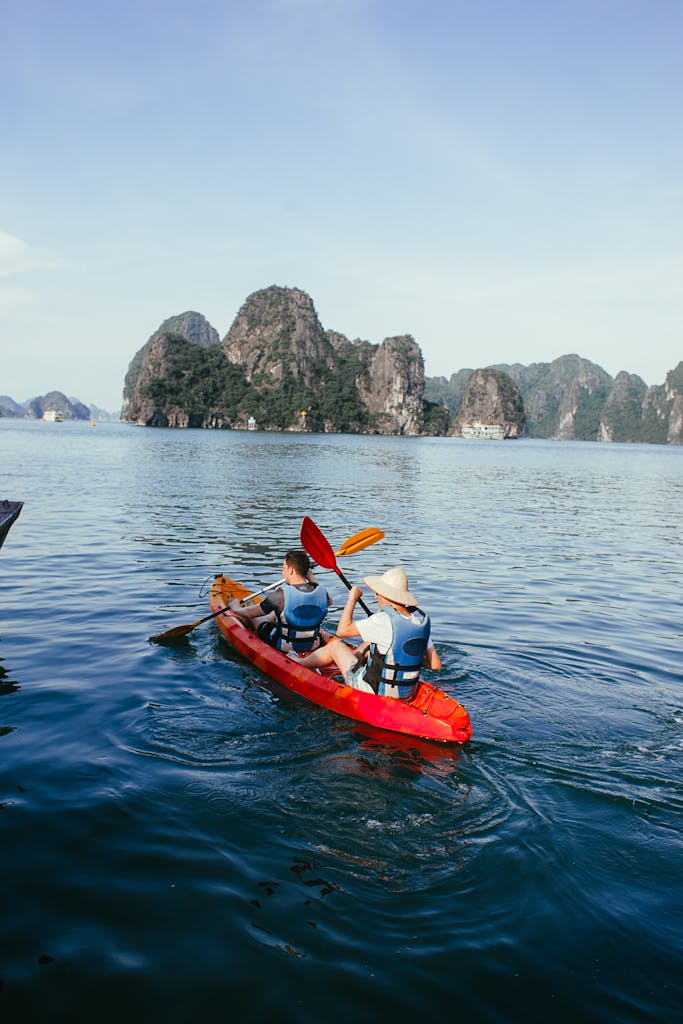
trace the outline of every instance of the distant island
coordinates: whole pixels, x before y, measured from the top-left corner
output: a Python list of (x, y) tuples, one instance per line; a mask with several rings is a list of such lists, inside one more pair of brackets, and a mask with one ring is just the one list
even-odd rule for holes
[(93, 404), (86, 405), (76, 398), (69, 398), (60, 391), (53, 391), (44, 395), (27, 400), (21, 403), (17, 402), (8, 396), (0, 396), (0, 417), (7, 417), (56, 420), (84, 420), (100, 422), (117, 421), (121, 418), (119, 412), (111, 413)]
[(18, 403), (9, 396), (0, 396), (0, 416), (55, 420), (121, 421), (144, 426), (217, 429), (251, 429), (504, 439), (527, 437), (612, 442), (683, 443), (683, 361), (667, 373), (664, 384), (649, 386), (638, 376), (622, 370), (614, 379), (600, 366), (574, 353), (527, 366), (518, 363), (461, 369), (447, 377), (425, 377), (422, 350), (410, 334), (388, 337), (378, 345), (323, 328), (311, 299), (303, 290), (272, 285), (248, 296), (224, 337), (198, 312), (188, 311), (165, 320), (133, 357), (125, 377), (121, 412), (112, 413), (56, 391)]
[(641, 378), (622, 370), (614, 379), (603, 368), (576, 354), (562, 356), (549, 363), (509, 364), (459, 370), (449, 377), (425, 378), (422, 351), (410, 335), (388, 337), (380, 344), (349, 338), (321, 325), (311, 298), (301, 289), (272, 286), (249, 295), (223, 339), (201, 313), (190, 311), (166, 319), (134, 356), (125, 378), (121, 420), (135, 424), (160, 427), (341, 432), (413, 436), (520, 437), (683, 444), (683, 361), (668, 373), (663, 384), (648, 387)]

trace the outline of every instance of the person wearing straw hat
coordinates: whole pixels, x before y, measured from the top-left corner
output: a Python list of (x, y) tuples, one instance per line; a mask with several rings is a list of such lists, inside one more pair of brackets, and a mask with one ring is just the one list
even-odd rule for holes
[(355, 586), (351, 588), (337, 628), (337, 638), (360, 637), (362, 644), (353, 651), (340, 639), (334, 639), (302, 659), (300, 663), (316, 669), (335, 663), (344, 676), (345, 683), (353, 688), (389, 697), (406, 700), (412, 696), (418, 684), (421, 665), (436, 671), (442, 667), (441, 659), (430, 640), (430, 619), (417, 605), (417, 597), (409, 590), (406, 572), (400, 567), (395, 567), (378, 576), (364, 577), (364, 583), (376, 594), (379, 611), (358, 622), (352, 620), (355, 607), (362, 595), (362, 588)]

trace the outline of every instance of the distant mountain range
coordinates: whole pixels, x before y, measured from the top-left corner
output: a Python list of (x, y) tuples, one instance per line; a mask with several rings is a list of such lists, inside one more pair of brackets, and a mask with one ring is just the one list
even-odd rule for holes
[(110, 413), (56, 391), (21, 403), (0, 395), (0, 415), (39, 418), (51, 408), (65, 420), (121, 420), (145, 426), (261, 429), (402, 435), (517, 437), (683, 444), (683, 361), (667, 373), (664, 384), (649, 386), (638, 376), (622, 371), (613, 379), (602, 367), (574, 353), (527, 366), (517, 363), (457, 370), (449, 377), (425, 377), (421, 348), (410, 335), (393, 336), (376, 345), (322, 327), (311, 298), (300, 289), (271, 286), (249, 295), (224, 337), (198, 312), (189, 311), (166, 319), (134, 356), (125, 377), (122, 413)]
[(29, 399), (22, 403), (17, 402), (8, 396), (0, 396), (0, 417), (16, 417), (38, 419), (42, 418), (46, 410), (53, 410), (61, 414), (64, 420), (94, 420), (99, 422), (118, 421), (120, 417), (120, 413), (110, 413), (93, 404), (89, 406), (74, 397), (69, 398), (61, 392), (54, 391), (42, 396)]
[[(549, 363), (522, 364), (499, 364), (491, 368), (507, 375), (518, 386), (524, 406), (528, 436), (544, 438), (673, 444), (683, 444), (683, 361), (667, 374), (664, 384), (649, 386), (638, 376), (622, 371), (613, 379), (602, 367), (573, 353), (560, 357)], [(449, 378), (441, 377), (427, 379), (424, 398), (440, 403), (456, 417), (474, 370), (463, 368)]]
[(189, 311), (167, 319), (134, 356), (125, 379), (122, 419), (140, 425), (164, 427), (244, 428), (385, 434), (478, 436), (472, 428), (493, 425), (501, 431), (480, 431), (480, 436), (528, 437), (683, 444), (683, 362), (669, 372), (663, 384), (648, 387), (641, 378), (623, 371), (613, 379), (603, 368), (576, 354), (562, 356), (549, 363), (511, 364), (457, 371), (449, 377), (425, 378), (422, 351), (410, 335), (387, 338), (378, 345), (322, 328), (310, 296), (299, 289), (272, 286), (249, 295), (223, 339), (201, 313)]

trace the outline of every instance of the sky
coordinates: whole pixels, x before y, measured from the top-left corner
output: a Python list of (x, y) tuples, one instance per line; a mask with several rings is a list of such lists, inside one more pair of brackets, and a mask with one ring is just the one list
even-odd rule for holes
[(111, 411), (118, 409), (129, 361), (165, 319), (187, 310), (202, 312), (223, 338), (248, 294), (272, 284), (301, 288), (311, 296), (323, 327), (376, 343), (391, 335), (411, 334), (421, 347), (428, 377), (499, 363), (529, 364), (576, 352), (614, 374), (624, 369), (655, 385), (683, 358), (683, 0), (88, 0), (0, 0), (0, 392), (19, 402), (55, 389)]

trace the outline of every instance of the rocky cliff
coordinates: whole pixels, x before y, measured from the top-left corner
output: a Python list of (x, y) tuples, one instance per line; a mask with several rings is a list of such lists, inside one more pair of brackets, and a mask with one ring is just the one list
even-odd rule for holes
[(412, 337), (406, 335), (385, 339), (373, 354), (369, 364), (367, 374), (358, 381), (359, 395), (381, 433), (415, 435), (420, 433), (423, 421), (424, 365), (420, 349)]
[(648, 389), (643, 402), (642, 416), (644, 439), (660, 443), (683, 444), (683, 361), (666, 375), (664, 386), (655, 386)]
[(43, 396), (32, 399), (24, 405), (24, 415), (28, 418), (34, 418), (41, 419), (46, 409), (51, 409), (61, 413), (64, 420), (90, 420), (90, 409), (77, 399), (71, 400), (60, 391), (52, 391)]
[(194, 311), (187, 311), (170, 318), (163, 322), (159, 328), (157, 333), (168, 333), (177, 334), (189, 341), (204, 347), (219, 344), (219, 335), (217, 331), (204, 316)]
[(668, 422), (667, 443), (683, 444), (683, 361), (681, 361), (676, 368), (668, 373), (664, 384), (665, 396), (668, 407)]
[(191, 366), (185, 367), (186, 362), (190, 364), (194, 361), (205, 386), (209, 384), (210, 361), (202, 356), (211, 347), (218, 353), (220, 340), (218, 333), (202, 315), (192, 310), (164, 321), (133, 358), (125, 377), (121, 420), (155, 426), (174, 426), (203, 425), (203, 412), (197, 417), (194, 400), (189, 411), (184, 404), (188, 373), (192, 372)]
[(321, 325), (310, 297), (301, 290), (274, 286), (250, 295), (239, 311), (231, 327), (221, 343), (223, 351), (230, 362), (243, 365), (247, 381), (266, 387), (280, 384), (289, 377), (302, 383), (306, 388), (313, 389), (322, 374), (334, 368), (334, 350)]
[(457, 436), (463, 435), (476, 436), (496, 436), (504, 439), (524, 437), (526, 429), (526, 413), (519, 388), (508, 374), (493, 368), (475, 370), (469, 378), (466, 388), (451, 430)]
[(622, 371), (616, 377), (612, 383), (601, 411), (598, 438), (602, 441), (635, 442), (642, 439), (642, 427), (643, 405), (649, 388), (639, 376)]
[(62, 413), (65, 419), (89, 419), (102, 422), (107, 421), (118, 421), (120, 416), (119, 412), (111, 413), (92, 403), (88, 405), (82, 402), (78, 398), (71, 396), (67, 398), (60, 392), (51, 392), (44, 396), (33, 399), (24, 404), (18, 403), (8, 396), (0, 396), (0, 416), (24, 417), (29, 418), (41, 418), (45, 408), (54, 408)]
[[(622, 371), (614, 379), (599, 366), (574, 354), (561, 357), (550, 363), (523, 364), (498, 364), (495, 368), (507, 374), (518, 386), (527, 416), (527, 432), (529, 436), (562, 439), (645, 442), (650, 443), (683, 443), (683, 362), (667, 374), (665, 384), (649, 387), (637, 376)], [(458, 413), (473, 370), (460, 370), (449, 378), (426, 378), (425, 397), (440, 404), (454, 415)]]
[(273, 286), (249, 295), (220, 344), (216, 344), (217, 335), (200, 314), (189, 313), (166, 320), (132, 359), (125, 381), (122, 419), (140, 424), (161, 426), (246, 427), (251, 419), (262, 429), (315, 430), (418, 435), (423, 425), (424, 366), (419, 346), (408, 336), (385, 339), (379, 346), (360, 340), (350, 341), (342, 333), (323, 329), (309, 295), (300, 290)]
[(516, 366), (502, 368), (517, 382), (523, 397), (529, 421), (533, 423), (536, 436), (550, 436), (564, 440), (573, 439), (594, 440), (598, 437), (601, 409), (607, 397), (611, 383), (611, 377), (599, 366), (577, 355), (573, 354), (561, 357), (548, 364), (534, 364), (525, 371), (518, 371)]
[(464, 408), (467, 389), (476, 371), (463, 368), (449, 377), (425, 379), (421, 350), (410, 335), (386, 338), (380, 345), (348, 337), (322, 326), (310, 297), (300, 289), (274, 286), (250, 294), (223, 339), (201, 314), (190, 311), (166, 320), (132, 359), (125, 381), (122, 420), (148, 425), (211, 428), (246, 427), (251, 420), (261, 429), (440, 435), (461, 431), (463, 423), (503, 421), (508, 436), (517, 436), (526, 430), (527, 436), (564, 439), (683, 443), (683, 363), (667, 374), (666, 383), (648, 388), (640, 378), (622, 371), (614, 380), (603, 368), (573, 353), (548, 363), (500, 364), (485, 370), (498, 372), (516, 385), (519, 395), (512, 395), (503, 380), (488, 373), (475, 381)]
[(24, 407), (9, 396), (3, 394), (0, 398), (0, 416), (15, 417), (23, 417), (25, 413)]
[(120, 411), (110, 412), (91, 402), (89, 406), (91, 419), (97, 422), (118, 422), (120, 419)]

